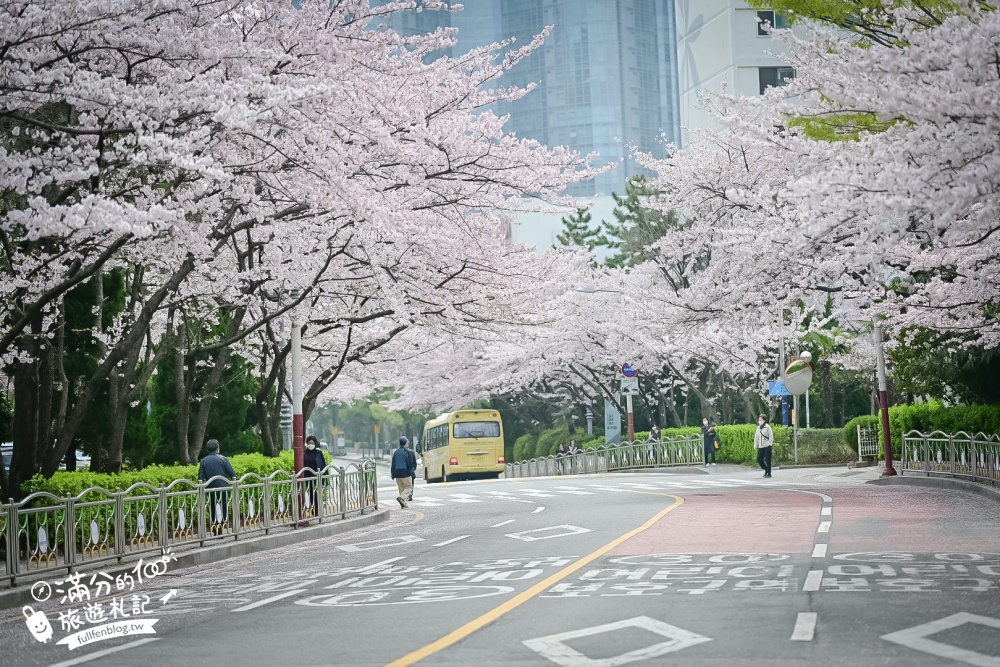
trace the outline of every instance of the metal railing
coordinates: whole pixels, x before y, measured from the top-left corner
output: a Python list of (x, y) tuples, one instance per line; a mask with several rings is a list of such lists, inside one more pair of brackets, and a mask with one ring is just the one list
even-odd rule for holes
[(951, 435), (938, 430), (928, 434), (913, 430), (903, 435), (902, 456), (898, 463), (904, 470), (924, 473), (928, 475), (942, 475), (966, 478), (991, 484), (1000, 484), (1000, 436), (978, 433), (971, 435), (963, 431)]
[(700, 434), (659, 440), (603, 445), (582, 450), (575, 454), (555, 455), (507, 464), (505, 474), (507, 478), (546, 476), (565, 474), (578, 474), (606, 472), (615, 470), (697, 465), (703, 462), (703, 446)]
[(329, 466), (318, 473), (304, 470), (295, 475), (280, 470), (264, 477), (250, 472), (231, 482), (219, 476), (201, 483), (181, 478), (162, 488), (140, 482), (117, 492), (94, 486), (76, 495), (60, 498), (48, 492), (33, 493), (19, 502), (0, 505), (0, 575), (14, 586), (19, 578), (38, 571), (66, 568), (69, 573), (77, 566), (112, 561), (121, 562), (125, 557), (150, 553), (163, 554), (168, 548), (239, 539), (312, 520), (344, 519), (352, 513), (365, 513), (378, 507), (376, 469), (372, 460), (343, 467)]

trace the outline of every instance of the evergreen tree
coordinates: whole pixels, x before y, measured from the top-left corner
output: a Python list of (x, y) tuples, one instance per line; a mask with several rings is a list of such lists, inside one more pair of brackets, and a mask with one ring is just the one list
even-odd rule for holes
[(678, 223), (677, 215), (672, 211), (666, 214), (659, 211), (647, 208), (643, 204), (643, 199), (659, 193), (649, 185), (647, 177), (640, 175), (628, 179), (625, 196), (611, 193), (615, 203), (614, 222), (602, 221), (603, 230), (609, 240), (607, 246), (615, 252), (605, 261), (607, 265), (614, 268), (632, 266), (655, 258), (655, 253), (649, 250), (649, 246), (661, 238), (671, 227), (675, 227)]
[(563, 231), (556, 236), (560, 245), (572, 249), (584, 249), (591, 251), (598, 247), (608, 246), (608, 239), (602, 235), (600, 227), (591, 227), (592, 216), (588, 209), (580, 208), (572, 215), (562, 217)]

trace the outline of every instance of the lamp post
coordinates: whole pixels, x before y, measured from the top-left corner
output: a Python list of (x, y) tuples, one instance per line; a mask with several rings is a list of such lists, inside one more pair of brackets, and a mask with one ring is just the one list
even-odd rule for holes
[(883, 331), (881, 323), (877, 319), (874, 323), (874, 339), (876, 354), (877, 378), (884, 446), (885, 469), (882, 476), (894, 476), (898, 473), (894, 469), (888, 406), (887, 384), (883, 343)]
[[(304, 429), (303, 406), (302, 359), (301, 334), (301, 326), (293, 310), (292, 314), (291, 335), (292, 391), (292, 446), (294, 457), (294, 467), (296, 474), (304, 468)], [(291, 294), (292, 300), (299, 298), (299, 290), (293, 290)]]

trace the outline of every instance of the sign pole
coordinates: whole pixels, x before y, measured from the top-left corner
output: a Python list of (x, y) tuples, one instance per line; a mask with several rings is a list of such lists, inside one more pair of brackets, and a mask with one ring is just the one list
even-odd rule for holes
[(795, 464), (798, 464), (798, 422), (799, 400), (799, 395), (795, 394), (793, 398), (792, 425), (793, 431), (793, 444), (794, 460)]
[(627, 405), (627, 417), (628, 441), (631, 443), (635, 441), (633, 415), (633, 403), (632, 394), (630, 393), (626, 395)]

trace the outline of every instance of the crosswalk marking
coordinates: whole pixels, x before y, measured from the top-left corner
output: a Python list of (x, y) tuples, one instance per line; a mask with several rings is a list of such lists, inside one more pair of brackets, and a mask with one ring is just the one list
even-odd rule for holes
[[(629, 481), (596, 483), (591, 479), (578, 479), (576, 485), (563, 485), (542, 489), (513, 486), (508, 490), (484, 489), (475, 493), (450, 493), (438, 494), (447, 490), (441, 487), (418, 486), (418, 494), (410, 503), (418, 507), (437, 508), (453, 503), (460, 504), (472, 504), (491, 501), (517, 502), (537, 505), (539, 499), (570, 496), (586, 496), (601, 493), (625, 493), (633, 490), (674, 492), (693, 491), (704, 491), (731, 488), (737, 489), (784, 486), (815, 486), (810, 482), (723, 478), (707, 479), (660, 479), (652, 480), (647, 478), (640, 482)], [(397, 492), (395, 487), (378, 488), (381, 499), (394, 498)]]

